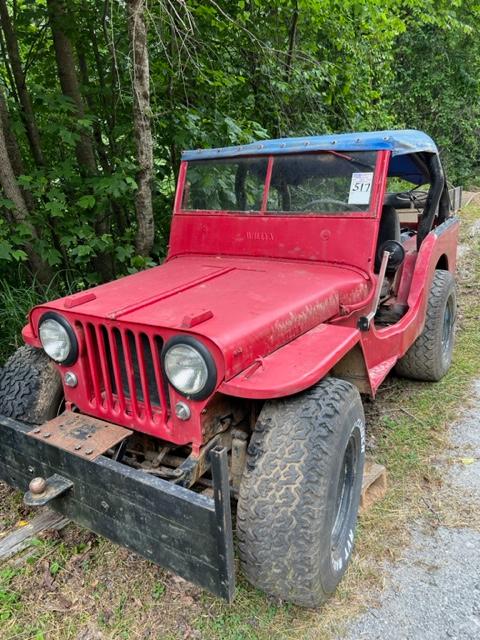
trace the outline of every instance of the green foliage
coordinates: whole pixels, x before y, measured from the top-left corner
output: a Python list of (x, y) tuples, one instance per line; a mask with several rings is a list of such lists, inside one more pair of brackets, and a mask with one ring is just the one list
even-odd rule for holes
[[(75, 104), (61, 93), (45, 0), (8, 2), (46, 164), (35, 165), (6, 59), (1, 58), (0, 77), (10, 116), (10, 127), (19, 144), (24, 167), (17, 181), (29, 199), (30, 218), (23, 224), (13, 223), (13, 203), (0, 194), (0, 277), (5, 298), (2, 319), (10, 308), (12, 292), (24, 291), (20, 313), (26, 312), (26, 303), (70, 289), (72, 278), (85, 286), (150, 266), (165, 257), (175, 185), (182, 149), (236, 144), (269, 137), (391, 127), (414, 127), (426, 130), (439, 142), (452, 181), (473, 182), (478, 174), (480, 114), (480, 45), (476, 33), (480, 9), (473, 0), (275, 0), (187, 0), (181, 3), (150, 0), (147, 12), (151, 79), (151, 112), (154, 131), (154, 178), (152, 186), (156, 228), (153, 256), (138, 256), (134, 244), (136, 225), (134, 197), (137, 188), (132, 119), (133, 100), (125, 3), (72, 0), (66, 3), (68, 14), (64, 27), (74, 49), (85, 114), (77, 118)], [(55, 274), (55, 286), (45, 291), (28, 274), (28, 242)], [(92, 139), (98, 170), (90, 174), (77, 165), (76, 146), (84, 135)], [(2, 326), (3, 338), (12, 347), (13, 334)], [(4, 324), (19, 327), (17, 310), (13, 322)]]
[(80, 278), (75, 280), (71, 274), (59, 272), (49, 285), (41, 285), (35, 281), (31, 282), (24, 268), (20, 267), (11, 271), (8, 278), (0, 278), (0, 298), (2, 302), (0, 306), (0, 362), (2, 363), (14, 350), (22, 345), (21, 331), (27, 321), (28, 313), (33, 306), (62, 295), (66, 295), (86, 285)]
[(478, 132), (480, 127), (480, 46), (478, 41), (476, 25), (480, 16), (480, 6), (472, 2), (457, 2), (443, 6), (431, 5), (432, 13), (425, 13), (429, 3), (423, 6), (414, 3), (408, 29), (398, 38), (395, 56), (394, 77), (390, 93), (392, 111), (398, 114), (398, 121), (401, 126), (425, 129), (436, 141), (442, 153), (449, 178), (456, 183), (467, 184), (478, 176), (480, 147)]
[(4, 622), (10, 619), (18, 609), (20, 605), (20, 595), (13, 589), (11, 584), (17, 573), (14, 569), (8, 567), (0, 571), (0, 623)]

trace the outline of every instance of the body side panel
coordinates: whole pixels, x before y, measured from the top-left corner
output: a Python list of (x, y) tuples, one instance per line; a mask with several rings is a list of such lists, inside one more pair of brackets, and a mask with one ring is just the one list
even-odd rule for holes
[(456, 251), (459, 223), (458, 218), (450, 218), (444, 223), (435, 228), (426, 238), (422, 245), (417, 258), (414, 269), (407, 301), (408, 311), (396, 324), (383, 328), (378, 328), (373, 325), (370, 330), (361, 334), (361, 341), (373, 394), (399, 358), (403, 356), (423, 330), (425, 322), (427, 305), (430, 288), (436, 266), (442, 255), (447, 255), (449, 271), (454, 272), (456, 264)]

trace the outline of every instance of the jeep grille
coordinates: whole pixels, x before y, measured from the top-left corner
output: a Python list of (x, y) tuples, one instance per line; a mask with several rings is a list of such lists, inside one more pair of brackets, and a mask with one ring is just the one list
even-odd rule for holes
[(141, 421), (156, 422), (161, 413), (161, 407), (165, 405), (165, 394), (160, 363), (160, 357), (163, 341), (159, 336), (150, 336), (143, 332), (136, 332), (124, 327), (90, 323), (78, 324), (84, 332), (87, 361), (86, 377), (91, 405), (103, 414), (119, 414)]

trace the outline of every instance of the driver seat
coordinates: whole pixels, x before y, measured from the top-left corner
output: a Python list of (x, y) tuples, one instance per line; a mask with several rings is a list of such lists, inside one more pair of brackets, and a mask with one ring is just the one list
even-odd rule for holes
[(401, 233), (399, 216), (397, 210), (391, 205), (383, 205), (379, 228), (379, 230), (375, 254), (375, 265), (374, 269), (375, 273), (378, 273), (380, 269), (382, 257), (380, 254), (380, 249), (385, 242), (389, 240), (393, 240), (400, 242)]

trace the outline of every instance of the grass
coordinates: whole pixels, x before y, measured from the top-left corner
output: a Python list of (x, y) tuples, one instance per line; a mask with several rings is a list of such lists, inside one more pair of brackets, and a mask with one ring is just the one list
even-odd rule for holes
[(73, 279), (70, 273), (65, 274), (57, 273), (49, 284), (43, 285), (37, 282), (27, 283), (24, 272), (20, 268), (12, 280), (0, 278), (0, 362), (4, 361), (14, 350), (23, 344), (21, 337), (21, 331), (27, 320), (27, 314), (34, 306), (46, 301), (65, 295), (77, 289), (82, 283)]
[[(322, 640), (338, 636), (351, 618), (377, 599), (383, 585), (385, 561), (398, 559), (409, 539), (409, 530), (413, 521), (428, 526), (467, 524), (480, 527), (479, 521), (464, 495), (452, 495), (442, 478), (445, 461), (451, 454), (448, 439), (448, 427), (469, 403), (471, 384), (480, 369), (480, 304), (477, 293), (480, 280), (480, 233), (475, 237), (471, 232), (474, 224), (480, 226), (480, 207), (470, 206), (462, 214), (462, 239), (471, 248), (459, 271), (460, 287), (460, 316), (453, 366), (446, 377), (437, 384), (411, 382), (389, 377), (382, 387), (375, 403), (366, 402), (369, 453), (388, 468), (389, 489), (385, 499), (375, 505), (361, 518), (353, 561), (335, 596), (319, 611), (304, 610), (272, 600), (250, 586), (240, 576), (235, 603), (230, 606), (128, 552), (73, 525), (59, 533), (44, 535), (24, 557), (12, 559), (0, 567), (0, 640), (46, 639), (50, 640), (147, 639), (271, 640), (280, 639)], [(18, 521), (29, 517), (22, 506), (17, 493), (0, 486), (0, 535)]]

